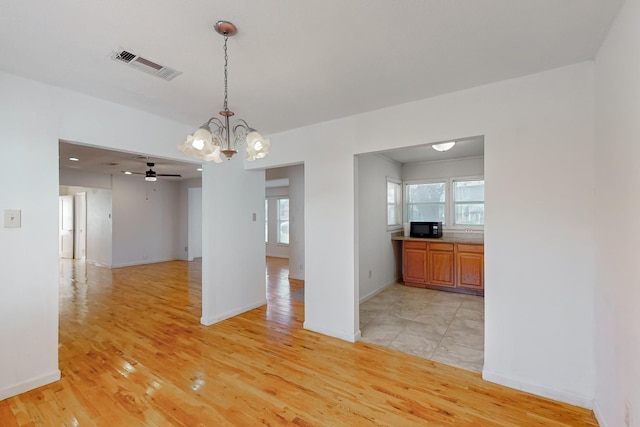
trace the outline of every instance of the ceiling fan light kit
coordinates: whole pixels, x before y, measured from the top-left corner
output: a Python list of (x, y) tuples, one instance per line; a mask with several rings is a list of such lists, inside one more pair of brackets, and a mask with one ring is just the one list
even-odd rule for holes
[(233, 23), (226, 21), (218, 21), (213, 28), (224, 37), (224, 97), (223, 110), (218, 113), (223, 118), (212, 117), (192, 134), (188, 135), (184, 143), (177, 146), (179, 150), (201, 160), (222, 163), (221, 153), (229, 160), (238, 150), (239, 145), (246, 143), (247, 161), (253, 161), (266, 156), (269, 152), (270, 140), (265, 138), (257, 131), (249, 126), (246, 121), (240, 119), (232, 125), (229, 118), (235, 114), (228, 109), (228, 65), (227, 44), (228, 38), (237, 33), (237, 28)]
[(159, 174), (152, 169), (155, 167), (155, 163), (151, 162), (146, 163), (149, 168), (145, 173), (139, 172), (123, 171), (124, 174), (129, 175), (133, 174), (140, 175), (145, 175), (145, 181), (152, 182), (157, 181), (157, 177), (181, 177), (181, 174)]

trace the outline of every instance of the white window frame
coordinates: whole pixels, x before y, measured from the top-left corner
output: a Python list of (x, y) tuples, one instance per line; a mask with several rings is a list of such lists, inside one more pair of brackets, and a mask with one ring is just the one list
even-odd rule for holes
[[(276, 222), (277, 226), (276, 231), (276, 244), (284, 246), (289, 246), (289, 242), (280, 242), (280, 229), (282, 222), (285, 222), (285, 221), (280, 219), (280, 200), (287, 200), (289, 204), (289, 210), (290, 208), (290, 200), (288, 196), (277, 197), (276, 202)], [(286, 222), (289, 222), (289, 230), (291, 229), (290, 224), (290, 212), (289, 217)], [(289, 240), (290, 238), (290, 232), (289, 234)]]
[[(401, 180), (394, 178), (387, 177), (386, 180), (385, 204), (386, 220), (386, 227), (387, 231), (395, 231), (403, 229), (403, 209), (404, 205), (403, 200), (403, 185)], [(389, 223), (389, 209), (391, 205), (388, 200), (388, 192), (390, 183), (396, 186), (396, 199), (394, 204), (396, 223), (392, 224)]]
[[(484, 181), (484, 176), (466, 176), (464, 177), (453, 177), (449, 179), (450, 183), (449, 187), (451, 204), (450, 213), (450, 217), (452, 228), (458, 230), (480, 231), (484, 231), (484, 224), (480, 225), (471, 225), (459, 224), (461, 225), (455, 223), (455, 209), (456, 205), (455, 194), (455, 188), (454, 183), (458, 181)], [(484, 200), (481, 204), (485, 205)]]
[(445, 214), (445, 219), (443, 222), (443, 229), (454, 231), (473, 231), (484, 232), (484, 225), (459, 225), (455, 224), (455, 197), (454, 182), (459, 181), (464, 181), (485, 180), (484, 176), (476, 176), (458, 176), (439, 179), (409, 180), (403, 182), (403, 198), (404, 220), (410, 222), (408, 217), (409, 213), (407, 195), (408, 195), (407, 188), (408, 185), (441, 183), (445, 183), (445, 200), (444, 204)]
[(410, 211), (408, 207), (408, 196), (407, 185), (434, 184), (438, 184), (445, 183), (445, 202), (432, 203), (430, 204), (437, 205), (444, 205), (445, 217), (443, 223), (443, 229), (450, 221), (448, 217), (448, 210), (447, 203), (449, 203), (450, 196), (449, 189), (449, 184), (447, 179), (429, 179), (425, 180), (413, 180), (405, 181), (403, 185), (403, 207), (405, 211), (405, 215), (404, 218), (406, 222), (411, 222), (408, 216)]

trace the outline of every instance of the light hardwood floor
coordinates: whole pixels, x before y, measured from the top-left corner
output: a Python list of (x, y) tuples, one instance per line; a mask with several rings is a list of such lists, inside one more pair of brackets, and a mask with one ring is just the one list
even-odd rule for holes
[(0, 402), (0, 426), (167, 426), (284, 425), (347, 426), (370, 425), (409, 426), (413, 425), (446, 426), (597, 426), (591, 412), (482, 381), (477, 374), (366, 343), (353, 344), (302, 329), (303, 304), (291, 300), (283, 266), (271, 263), (267, 271), (268, 305), (211, 326), (200, 326), (200, 264), (179, 261), (109, 270), (105, 268), (65, 261), (61, 263), (60, 292), (60, 381)]

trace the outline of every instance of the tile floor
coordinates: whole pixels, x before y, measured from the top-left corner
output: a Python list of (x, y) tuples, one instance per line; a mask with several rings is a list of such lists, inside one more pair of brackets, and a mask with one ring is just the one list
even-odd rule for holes
[(480, 297), (412, 287), (395, 284), (360, 305), (360, 325), (362, 341), (383, 346), (438, 362), (481, 373), (484, 357), (484, 298)]

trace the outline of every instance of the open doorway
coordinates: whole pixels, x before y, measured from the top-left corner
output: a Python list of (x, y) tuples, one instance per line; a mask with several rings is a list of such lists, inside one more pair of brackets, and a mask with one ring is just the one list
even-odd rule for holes
[(269, 304), (274, 304), (278, 299), (288, 302), (289, 300), (304, 303), (304, 165), (291, 166), (268, 169), (265, 173), (265, 228), (267, 300)]
[[(427, 145), (357, 156), (359, 262), (360, 328), (363, 341), (388, 347), (427, 359), (481, 373), (484, 357), (484, 301), (483, 297), (484, 203), (484, 137), (458, 139), (449, 150), (441, 151)], [(418, 265), (420, 274), (408, 280), (404, 276), (406, 249), (405, 234), (409, 234), (410, 221), (442, 222), (445, 232), (442, 238), (410, 241), (409, 245), (419, 245), (409, 249), (412, 269)], [(470, 261), (482, 281), (482, 293), (467, 283), (466, 265)], [(473, 251), (468, 255), (459, 249)]]

